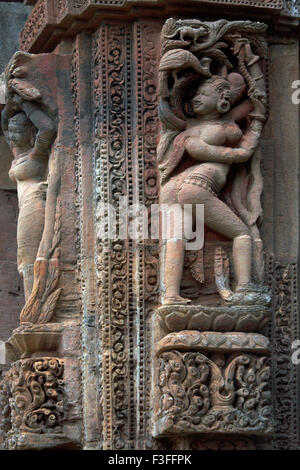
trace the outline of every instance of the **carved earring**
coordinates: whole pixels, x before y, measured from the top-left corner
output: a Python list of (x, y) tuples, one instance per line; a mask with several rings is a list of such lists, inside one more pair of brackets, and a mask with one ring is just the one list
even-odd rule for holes
[(227, 113), (230, 109), (230, 103), (229, 99), (228, 99), (222, 94), (221, 94), (217, 104), (217, 111), (222, 114), (223, 114)]
[(185, 114), (189, 117), (194, 117), (195, 115), (193, 108), (192, 102), (187, 102), (184, 104), (184, 108)]

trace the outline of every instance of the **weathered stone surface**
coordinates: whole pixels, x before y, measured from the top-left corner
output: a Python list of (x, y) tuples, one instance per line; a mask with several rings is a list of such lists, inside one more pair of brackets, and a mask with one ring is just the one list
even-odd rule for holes
[(217, 439), (203, 438), (193, 439), (192, 442), (191, 449), (196, 450), (202, 450), (206, 451), (210, 450), (219, 451), (251, 450), (256, 450), (256, 446), (254, 442), (247, 438), (242, 437), (236, 438), (230, 438), (222, 437), (224, 438)]
[(201, 331), (240, 331), (244, 332), (261, 331), (271, 318), (271, 311), (269, 307), (257, 305), (245, 306), (218, 306), (212, 307), (193, 305), (178, 305), (164, 305), (157, 309), (157, 314), (160, 320), (162, 327), (168, 332), (188, 329), (192, 330), (197, 329)]
[(173, 350), (159, 354), (159, 360), (160, 364), (156, 387), (156, 404), (154, 430), (154, 436), (159, 437), (182, 434), (213, 433), (268, 435), (273, 429), (271, 411), (270, 366), (268, 357), (254, 355), (243, 352), (238, 353), (233, 356), (216, 353), (182, 352)]
[(9, 409), (7, 413), (6, 436), (4, 447), (12, 450), (17, 449), (21, 450), (29, 448), (34, 449), (65, 446), (73, 445), (73, 447), (80, 444), (80, 431), (77, 432), (76, 419), (80, 418), (79, 410), (74, 411), (77, 406), (78, 394), (78, 388), (77, 383), (79, 378), (75, 371), (79, 363), (71, 359), (61, 359), (53, 357), (43, 357), (33, 359), (22, 360), (14, 363), (12, 367), (5, 374), (0, 393), (2, 400), (6, 402)]
[[(274, 352), (272, 361), (274, 373), (273, 390), (275, 418), (275, 433), (271, 448), (299, 448), (299, 436), (298, 405), (299, 401), (298, 366), (292, 363), (291, 358), (293, 352), (292, 343), (299, 338), (299, 221), (299, 180), (298, 176), (299, 160), (299, 105), (293, 104), (291, 97), (295, 90), (292, 85), (299, 77), (299, 41), (296, 37), (290, 44), (273, 44), (270, 49), (270, 118), (266, 125), (263, 146), (264, 155), (263, 170), (265, 188), (264, 195), (264, 215), (263, 232), (267, 255), (266, 276), (273, 291), (273, 326), (269, 333)], [(283, 119), (278, 120), (279, 109)]]
[(5, 67), (16, 50), (19, 50), (19, 35), (26, 21), (28, 16), (31, 11), (31, 7), (11, 2), (0, 2), (0, 25), (1, 23), (0, 36), (1, 51), (0, 62), (0, 73), (3, 72)]
[(16, 184), (10, 180), (9, 176), (8, 175), (11, 164), (13, 157), (13, 156), (9, 147), (7, 144), (3, 135), (0, 135), (0, 153), (1, 157), (0, 162), (0, 189), (3, 190), (16, 190)]
[[(267, 112), (266, 84), (263, 70), (267, 56), (265, 43), (262, 36), (267, 27), (262, 23), (220, 21), (215, 23), (203, 22), (199, 20), (177, 20), (169, 18), (162, 29), (162, 54), (159, 67), (159, 115), (161, 123), (161, 131), (157, 154), (161, 179), (160, 202), (167, 207), (168, 232), (163, 247), (162, 304), (175, 306), (191, 303), (191, 298), (180, 297), (185, 254), (188, 249), (187, 221), (189, 217), (193, 226), (200, 224), (198, 205), (204, 206), (204, 223), (219, 235), (232, 240), (232, 261), (235, 280), (235, 291), (230, 287), (230, 262), (222, 247), (217, 247), (215, 253), (215, 283), (220, 296), (229, 306), (267, 303), (271, 301), (262, 286), (264, 271), (263, 246), (258, 225), (262, 217), (261, 196), (263, 187), (260, 165), (261, 155), (258, 148)], [(202, 274), (193, 276), (201, 283), (205, 283), (202, 254), (197, 271)], [(230, 318), (222, 318), (223, 327), (230, 331)], [(171, 224), (173, 207), (177, 207), (176, 217)], [(232, 50), (232, 57), (222, 51), (226, 48)], [(200, 245), (200, 232), (198, 228), (196, 240)], [(246, 119), (248, 123), (247, 128), (240, 125)], [(254, 43), (251, 38), (253, 33), (258, 37)], [(194, 205), (194, 212), (187, 210)]]
[[(88, 29), (94, 29), (100, 26), (103, 17), (112, 16), (122, 20), (125, 14), (127, 19), (136, 19), (142, 11), (153, 18), (169, 18), (172, 14), (179, 17), (183, 7), (174, 1), (168, 2), (160, 0), (151, 1), (147, 0), (133, 1), (113, 1), (109, 2), (96, 0), (69, 1), (58, 2), (54, 0), (40, 0), (35, 5), (32, 12), (21, 33), (20, 40), (22, 49), (32, 52), (48, 51), (53, 49), (61, 39), (71, 34), (75, 34)], [(198, 15), (200, 7), (204, 13), (211, 11), (212, 5), (224, 7), (233, 11), (240, 17), (244, 17), (244, 10), (239, 7), (247, 5), (249, 9), (256, 11), (261, 19), (264, 15), (268, 18), (270, 14), (278, 15), (283, 6), (282, 0), (246, 0), (196, 0), (190, 5)], [(81, 19), (85, 22), (77, 21)]]
[(0, 190), (0, 203), (1, 207), (0, 216), (0, 307), (0, 340), (5, 341), (10, 335), (12, 331), (18, 324), (18, 320), (21, 309), (24, 303), (24, 297), (22, 281), (17, 269), (16, 255), (17, 249), (16, 236), (18, 209), (16, 192)]

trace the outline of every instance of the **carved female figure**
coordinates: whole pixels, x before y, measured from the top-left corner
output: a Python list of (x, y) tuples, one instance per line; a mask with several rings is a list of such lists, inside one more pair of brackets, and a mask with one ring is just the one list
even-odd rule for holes
[[(198, 85), (194, 91), (186, 93), (182, 106), (185, 111), (185, 130), (170, 138), (172, 132), (166, 132), (159, 145), (158, 157), (161, 174), (161, 202), (165, 204), (195, 205), (204, 203), (205, 223), (210, 229), (225, 236), (233, 241), (233, 261), (236, 280), (236, 299), (242, 299), (244, 292), (253, 290), (251, 283), (252, 249), (253, 243), (261, 248), (261, 241), (257, 229), (255, 241), (249, 228), (219, 196), (226, 183), (231, 164), (247, 162), (253, 155), (258, 145), (265, 119), (264, 95), (264, 85), (261, 72), (257, 64), (259, 57), (253, 55), (248, 41), (241, 41), (239, 47), (248, 66), (248, 70), (253, 72), (255, 88), (248, 90), (248, 100), (231, 109), (234, 95), (243, 95), (239, 91), (246, 89), (245, 81), (241, 74), (235, 73), (219, 75), (210, 74), (210, 78), (202, 77), (198, 78)], [(186, 303), (190, 300), (180, 297), (180, 288), (184, 262), (185, 240), (171, 234), (171, 238), (166, 243), (165, 266), (165, 294), (164, 303)], [(224, 288), (222, 292), (226, 300), (234, 300), (229, 290)], [(245, 128), (238, 124), (247, 119), (249, 125)], [(187, 54), (184, 50), (186, 61)], [(178, 56), (180, 62), (180, 50)]]
[[(48, 159), (52, 141), (55, 134), (55, 128), (49, 117), (34, 103), (26, 102), (15, 94), (15, 101), (22, 112), (18, 112), (8, 105), (2, 115), (2, 127), (13, 153), (14, 157), (9, 174), (10, 178), (17, 183), (19, 206), (19, 213), (17, 239), (18, 247), (18, 268), (24, 279), (25, 297), (27, 301), (32, 290), (34, 274), (34, 265), (42, 237), (45, 219), (45, 206), (47, 185)], [(39, 131), (34, 138), (34, 124)]]
[(60, 166), (56, 151), (52, 146), (56, 133), (55, 113), (50, 109), (41, 92), (35, 84), (37, 74), (32, 74), (32, 70), (35, 66), (36, 56), (23, 52), (16, 52), (5, 70), (6, 92), (6, 105), (1, 116), (2, 129), (12, 150), (14, 157), (9, 175), (17, 184), (19, 204), (19, 215), (17, 236), (18, 248), (18, 267), (24, 278), (24, 282), (26, 303), (20, 315), (20, 322), (24, 324), (43, 323), (50, 321), (53, 315), (62, 289), (57, 287), (60, 273), (59, 263), (60, 255), (60, 248), (61, 216), (62, 212), (60, 194)]

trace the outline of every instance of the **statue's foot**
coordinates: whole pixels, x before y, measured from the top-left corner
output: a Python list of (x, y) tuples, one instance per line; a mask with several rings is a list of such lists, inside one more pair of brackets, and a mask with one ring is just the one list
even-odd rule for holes
[(249, 305), (258, 304), (269, 305), (271, 301), (271, 295), (267, 288), (264, 286), (249, 284), (247, 285), (239, 286), (234, 293), (231, 298), (228, 298), (228, 303), (235, 304)]
[(185, 298), (184, 298), (178, 295), (179, 296), (169, 296), (165, 297), (163, 304), (164, 305), (169, 305), (182, 304), (186, 305), (192, 302), (190, 301), (192, 300)]

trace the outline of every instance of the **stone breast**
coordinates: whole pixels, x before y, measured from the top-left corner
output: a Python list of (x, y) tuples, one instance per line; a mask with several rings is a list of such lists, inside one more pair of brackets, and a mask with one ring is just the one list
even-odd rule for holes
[(45, 173), (47, 167), (47, 163), (41, 162), (33, 159), (27, 156), (25, 156), (13, 162), (13, 163), (9, 172), (9, 175), (12, 180), (17, 180), (22, 181), (33, 178), (39, 177), (43, 177)]

